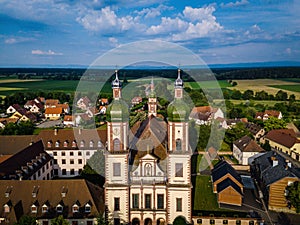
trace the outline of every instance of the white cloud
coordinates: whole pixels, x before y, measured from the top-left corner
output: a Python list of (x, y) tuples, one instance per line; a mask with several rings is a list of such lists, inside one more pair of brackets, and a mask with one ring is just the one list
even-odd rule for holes
[(7, 44), (13, 44), (17, 42), (18, 41), (14, 38), (8, 38), (10, 39), (6, 39), (5, 42)]
[(116, 47), (120, 46), (119, 45), (119, 42), (117, 38), (113, 37), (109, 37), (111, 38), (108, 38), (109, 43), (110, 41), (111, 46)]
[(137, 10), (133, 12), (135, 13), (139, 16), (141, 16), (147, 19), (152, 18), (154, 18), (160, 16), (163, 11), (170, 10), (174, 9), (174, 7), (171, 7), (163, 5), (159, 5), (158, 7), (154, 8), (155, 7), (149, 8), (144, 8), (140, 11)]
[(249, 4), (248, 0), (240, 0), (242, 1), (231, 2), (224, 4), (226, 3), (221, 3), (221, 7), (236, 7), (243, 6)]
[(187, 29), (188, 27), (188, 22), (185, 21), (177, 17), (173, 19), (169, 17), (162, 17), (161, 20), (161, 24), (160, 24), (156, 26), (152, 26), (147, 30), (147, 34), (153, 35), (154, 34), (171, 33), (169, 32), (176, 31), (183, 31)]
[(139, 25), (137, 21), (132, 16), (128, 15), (124, 17), (119, 18), (113, 10), (108, 6), (104, 8), (103, 8), (99, 11), (91, 10), (87, 10), (83, 16), (77, 18), (76, 20), (86, 29), (90, 31), (94, 31), (96, 32), (101, 31), (118, 32), (126, 31), (133, 28), (134, 28)]
[(34, 55), (43, 55), (50, 56), (63, 55), (63, 53), (61, 53), (55, 52), (51, 50), (45, 51), (40, 50), (36, 49), (38, 50), (33, 50), (30, 52)]
[(291, 55), (292, 51), (292, 49), (290, 48), (286, 48), (285, 53), (289, 55)]
[(215, 32), (222, 30), (224, 28), (216, 21), (216, 17), (212, 15), (215, 10), (214, 6), (211, 5), (206, 7), (200, 8), (184, 7), (183, 14), (178, 17), (174, 18), (166, 17), (162, 17), (160, 25), (152, 26), (147, 30), (147, 34), (153, 35), (154, 34), (170, 34), (169, 39), (175, 41), (189, 40), (189, 39), (205, 37)]
[(32, 41), (36, 39), (34, 38), (18, 37), (8, 37), (10, 38), (6, 38), (4, 41), (5, 44), (15, 44), (25, 42)]

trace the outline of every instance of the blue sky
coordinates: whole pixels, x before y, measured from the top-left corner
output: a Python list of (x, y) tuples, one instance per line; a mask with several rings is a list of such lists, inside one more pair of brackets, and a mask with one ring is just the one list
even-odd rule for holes
[(98, 57), (107, 51), (121, 45), (136, 41), (153, 39), (173, 42), (189, 49), (199, 56), (208, 64), (221, 64), (277, 61), (281, 62), (292, 61), (300, 61), (300, 6), (299, 1), (287, 0), (239, 0), (193, 1), (143, 0), (139, 1), (131, 0), (87, 0), (83, 1), (69, 0), (0, 0), (0, 66), (54, 66), (89, 65)]

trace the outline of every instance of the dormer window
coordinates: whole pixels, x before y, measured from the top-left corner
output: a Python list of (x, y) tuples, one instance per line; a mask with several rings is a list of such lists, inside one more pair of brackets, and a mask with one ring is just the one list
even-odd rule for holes
[(85, 206), (85, 211), (86, 213), (90, 213), (91, 211), (91, 205), (87, 203)]
[(94, 142), (91, 140), (89, 144), (89, 147), (92, 148), (94, 147)]
[(50, 141), (47, 142), (47, 147), (50, 148), (52, 147), (52, 142)]
[(59, 141), (56, 141), (55, 146), (55, 147), (59, 147), (59, 143), (60, 145)]
[(64, 143), (64, 147), (68, 147), (68, 142), (66, 140)]
[(73, 141), (72, 144), (73, 149), (75, 147), (77, 147), (76, 141)]
[(98, 148), (101, 148), (102, 146), (102, 145), (101, 141), (98, 141)]
[(84, 141), (81, 141), (80, 143), (80, 147), (84, 147), (85, 144)]
[(42, 213), (47, 213), (48, 211), (48, 207), (45, 203), (42, 207)]
[(4, 207), (4, 211), (5, 213), (9, 213), (10, 212), (10, 208), (8, 204), (6, 204), (2, 207)]
[(37, 213), (37, 206), (33, 204), (31, 207), (31, 213)]
[(63, 206), (60, 204), (59, 203), (56, 207), (56, 211), (59, 213), (62, 213), (63, 211)]
[(74, 213), (79, 212), (79, 206), (76, 204), (75, 203), (72, 207), (73, 214)]

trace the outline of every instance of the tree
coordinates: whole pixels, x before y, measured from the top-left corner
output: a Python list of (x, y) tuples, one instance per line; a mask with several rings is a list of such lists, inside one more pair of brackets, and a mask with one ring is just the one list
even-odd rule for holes
[(37, 223), (36, 218), (31, 216), (25, 215), (23, 215), (19, 220), (19, 221), (14, 224), (17, 225), (37, 225)]
[(278, 129), (282, 129), (286, 128), (286, 123), (283, 119), (279, 119), (275, 117), (269, 117), (269, 119), (268, 119), (263, 122), (265, 130), (268, 132), (271, 130)]
[(62, 215), (59, 215), (59, 216), (51, 220), (51, 225), (69, 225), (69, 222), (68, 221), (64, 219)]
[(299, 213), (300, 211), (300, 183), (298, 180), (291, 185), (286, 187), (286, 193), (287, 191), (286, 199), (288, 200), (288, 204), (296, 208), (296, 212)]
[(279, 90), (276, 94), (275, 96), (276, 100), (286, 101), (288, 99), (288, 95), (287, 92), (285, 92), (281, 90)]
[(173, 222), (173, 225), (187, 225), (187, 223), (184, 217), (180, 216), (179, 216), (175, 218)]
[(243, 94), (243, 98), (244, 100), (248, 100), (253, 99), (254, 93), (252, 90), (246, 90)]
[(246, 135), (250, 136), (250, 132), (246, 129), (245, 125), (241, 122), (242, 123), (237, 123), (235, 126), (230, 129), (227, 129), (225, 133), (225, 137), (224, 138), (225, 142), (231, 145), (234, 141)]

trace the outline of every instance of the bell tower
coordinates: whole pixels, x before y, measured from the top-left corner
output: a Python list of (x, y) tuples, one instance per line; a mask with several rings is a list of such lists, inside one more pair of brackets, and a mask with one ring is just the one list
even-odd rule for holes
[(108, 212), (107, 216), (113, 219), (113, 225), (127, 224), (129, 221), (129, 208), (128, 197), (129, 199), (128, 160), (129, 155), (128, 146), (128, 133), (129, 125), (128, 127), (129, 117), (128, 106), (124, 100), (121, 97), (122, 84), (118, 77), (118, 72), (116, 69), (115, 74), (115, 78), (112, 82), (113, 100), (107, 109), (107, 148), (105, 154), (105, 200), (106, 208)]
[(153, 76), (151, 81), (150, 88), (150, 93), (148, 99), (148, 116), (150, 117), (152, 115), (156, 117), (157, 115), (157, 100), (154, 89), (154, 85)]
[(169, 105), (167, 110), (168, 118), (168, 153), (169, 151), (168, 160), (168, 181), (170, 185), (168, 189), (168, 208), (175, 207), (175, 210), (170, 210), (168, 213), (168, 224), (172, 224), (175, 218), (181, 215), (190, 223), (192, 222), (191, 215), (191, 178), (191, 166), (190, 162), (191, 156), (189, 141), (188, 116), (189, 118), (190, 109), (183, 99), (183, 81), (181, 78), (180, 69), (178, 69), (177, 79), (175, 80), (174, 87), (174, 100)]

